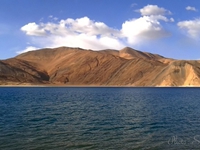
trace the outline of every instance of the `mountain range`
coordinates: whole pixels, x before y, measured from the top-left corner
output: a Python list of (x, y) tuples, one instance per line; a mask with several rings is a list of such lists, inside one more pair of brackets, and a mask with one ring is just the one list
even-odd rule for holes
[(109, 49), (97, 51), (83, 49), (79, 48), (61, 47), (52, 49), (48, 48), (23, 53), (15, 57), (4, 60), (0, 60), (0, 85), (47, 85), (86, 86), (200, 86), (200, 61), (196, 60), (179, 60), (168, 58), (155, 54), (135, 50), (129, 47), (126, 47), (120, 50), (115, 50)]

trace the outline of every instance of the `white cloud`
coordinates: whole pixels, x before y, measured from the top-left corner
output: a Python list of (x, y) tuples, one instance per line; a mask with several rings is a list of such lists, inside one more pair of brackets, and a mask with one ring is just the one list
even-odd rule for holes
[(187, 6), (186, 9), (186, 10), (191, 11), (197, 11), (197, 9), (196, 8), (191, 6)]
[(165, 31), (161, 25), (160, 20), (165, 21), (165, 22), (169, 21), (166, 17), (160, 15), (156, 16), (144, 16), (137, 19), (133, 19), (122, 24), (122, 32), (125, 37), (127, 37), (129, 43), (134, 45), (143, 41), (145, 42), (145, 41), (157, 39), (169, 36), (169, 33)]
[[(148, 5), (141, 9), (142, 16), (138, 18), (134, 18), (130, 20), (125, 21), (122, 25), (121, 29), (115, 29), (106, 25), (105, 23), (97, 21), (92, 20), (88, 17), (84, 17), (75, 19), (69, 18), (61, 20), (58, 22), (51, 21), (46, 23), (41, 22), (37, 24), (34, 22), (24, 25), (21, 29), (25, 34), (31, 37), (31, 42), (38, 47), (48, 47), (50, 48), (63, 46), (74, 47), (81, 47), (81, 48), (97, 50), (111, 48), (120, 49), (126, 46), (135, 46), (140, 44), (144, 44), (150, 41), (169, 36), (169, 34), (163, 27), (162, 23), (167, 22), (172, 22), (175, 20), (172, 18), (167, 18), (164, 14), (170, 13), (165, 9), (159, 7), (155, 5)], [(54, 18), (54, 16), (49, 16), (49, 18)], [(144, 16), (142, 15), (147, 14)]]
[(31, 46), (26, 47), (24, 50), (21, 51), (18, 51), (15, 53), (20, 54), (30, 51), (37, 50), (39, 49), (39, 48)]
[(156, 5), (148, 5), (139, 10), (139, 12), (140, 12), (142, 16), (151, 15), (160, 15), (171, 14), (171, 12), (161, 7), (159, 7)]
[(46, 35), (46, 32), (43, 27), (38, 25), (34, 22), (33, 23), (29, 23), (26, 25), (22, 27), (21, 28), (22, 31), (26, 32), (27, 35), (39, 36), (43, 36)]
[(184, 30), (185, 30), (188, 35), (189, 36), (195, 39), (199, 40), (200, 38), (200, 19), (194, 19), (196, 20), (191, 20), (178, 22), (178, 27)]
[(25, 32), (28, 35), (41, 36), (45, 36), (51, 34), (65, 35), (68, 34), (79, 34), (84, 33), (90, 35), (98, 35), (115, 36), (119, 36), (119, 34), (120, 34), (118, 30), (108, 27), (107, 25), (102, 22), (95, 22), (91, 20), (87, 17), (82, 17), (84, 18), (79, 18), (75, 20), (70, 18), (69, 18), (65, 20), (61, 20), (58, 24), (56, 23), (48, 23), (44, 24), (44, 23), (37, 24), (33, 22), (34, 23), (29, 23), (21, 28), (21, 30)]
[(42, 23), (38, 24), (34, 23), (30, 23), (22, 27), (21, 30), (27, 34), (27, 35), (36, 36), (41, 36), (37, 38), (35, 36), (32, 40), (36, 43), (42, 47), (52, 47), (63, 46), (80, 47), (90, 49), (98, 49), (113, 48), (115, 47), (120, 49), (124, 47), (125, 45), (120, 41), (121, 35), (120, 31), (109, 27), (105, 24), (102, 22), (96, 22), (92, 20), (91, 20), (87, 17), (82, 17), (84, 18), (73, 19), (69, 18), (65, 20), (62, 20), (58, 23)]
[(113, 48), (120, 49), (126, 46), (117, 38), (110, 37), (104, 36), (99, 37), (94, 35), (88, 35), (83, 33), (81, 34), (73, 35), (55, 36), (54, 35), (40, 39), (34, 39), (35, 43), (36, 43), (42, 47), (47, 47), (51, 48), (63, 46), (74, 47), (78, 47), (88, 49), (96, 50), (107, 49), (107, 48), (111, 49)]

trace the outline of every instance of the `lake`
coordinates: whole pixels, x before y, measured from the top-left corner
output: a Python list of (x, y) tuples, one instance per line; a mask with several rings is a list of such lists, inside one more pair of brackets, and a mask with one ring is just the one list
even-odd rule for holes
[(136, 88), (114, 87), (38, 87), (0, 87), (0, 149), (5, 150), (40, 149), (73, 150), (77, 149), (84, 150), (111, 149), (115, 150), (148, 149), (156, 150), (183, 149), (200, 149), (200, 88)]

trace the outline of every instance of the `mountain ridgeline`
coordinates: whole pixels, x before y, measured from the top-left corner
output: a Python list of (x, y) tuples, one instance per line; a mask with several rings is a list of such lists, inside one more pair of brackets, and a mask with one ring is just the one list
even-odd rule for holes
[(68, 85), (99, 86), (200, 86), (200, 61), (194, 60), (178, 60), (166, 58), (162, 56), (145, 52), (138, 51), (128, 47), (121, 50), (112, 50), (110, 49), (98, 51), (86, 50), (78, 48), (62, 47), (51, 49), (43, 49), (24, 53), (12, 58), (0, 61), (0, 84), (3, 85)]

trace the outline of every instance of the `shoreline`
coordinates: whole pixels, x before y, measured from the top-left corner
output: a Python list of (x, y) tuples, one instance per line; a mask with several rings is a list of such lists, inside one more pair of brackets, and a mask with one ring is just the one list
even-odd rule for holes
[(35, 84), (36, 85), (32, 84), (9, 84), (7, 85), (0, 85), (0, 89), (2, 87), (65, 87), (74, 88), (72, 87), (76, 88), (80, 87), (87, 88), (110, 88), (108, 87), (113, 88), (124, 88), (122, 87), (127, 88), (189, 88), (187, 87), (199, 88), (200, 86), (200, 85), (196, 86), (192, 85), (180, 86), (139, 86), (123, 85), (61, 85), (57, 84), (59, 85), (51, 84), (40, 84), (42, 85), (38, 84), (39, 85)]

